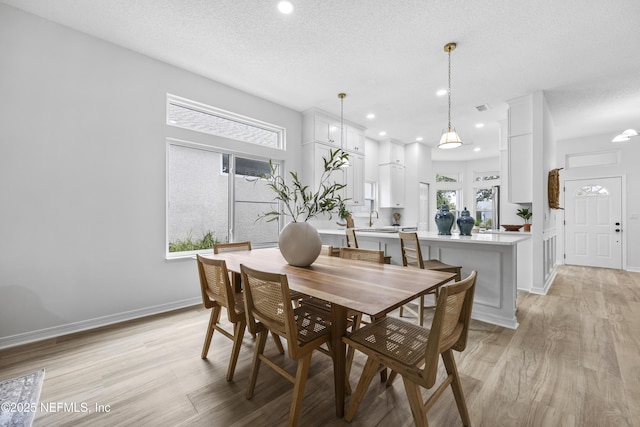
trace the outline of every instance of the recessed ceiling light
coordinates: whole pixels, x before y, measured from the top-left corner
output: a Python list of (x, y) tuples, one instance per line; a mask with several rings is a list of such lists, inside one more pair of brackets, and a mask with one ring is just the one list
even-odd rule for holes
[(291, 2), (287, 1), (280, 1), (278, 4), (278, 8), (280, 12), (284, 14), (288, 14), (292, 13), (293, 9), (293, 6)]
[(475, 147), (473, 151), (476, 152), (482, 151), (481, 150), (481, 148), (479, 147)]
[(484, 123), (478, 123), (474, 126), (477, 128), (483, 128), (485, 126)]
[(373, 119), (375, 118), (375, 114), (371, 113), (367, 114), (366, 118), (369, 119)]
[(382, 131), (380, 132), (379, 133), (380, 136), (385, 136), (386, 134), (386, 132), (384, 131)]
[(419, 141), (417, 142), (423, 141), (423, 137), (418, 137), (417, 136), (416, 141)]
[(440, 89), (442, 90), (438, 90), (436, 93), (437, 96), (442, 96), (446, 95), (448, 91), (445, 89)]

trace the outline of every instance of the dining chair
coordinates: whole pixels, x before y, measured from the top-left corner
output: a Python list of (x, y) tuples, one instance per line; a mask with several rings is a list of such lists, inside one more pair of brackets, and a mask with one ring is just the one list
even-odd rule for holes
[[(250, 241), (242, 241), (244, 242), (224, 243), (218, 244), (214, 244), (213, 249), (215, 254), (238, 251), (243, 251), (252, 250), (251, 243)], [(232, 274), (232, 282), (234, 289), (241, 290), (240, 276), (239, 274)], [(307, 296), (297, 291), (292, 291), (291, 294), (293, 301), (295, 301), (297, 306), (299, 300)]]
[[(399, 232), (403, 264), (405, 266), (411, 266), (423, 269), (447, 272), (452, 272), (456, 274), (453, 280), (457, 281), (461, 281), (461, 266), (456, 266), (447, 264), (435, 259), (423, 260), (418, 237), (416, 232)], [(425, 307), (424, 302), (424, 296), (420, 296), (419, 300), (417, 312), (408, 306), (401, 306), (399, 314), (402, 317), (404, 309), (411, 312), (418, 317), (420, 326), (423, 326), (424, 320), (424, 314), (423, 312), (425, 308), (434, 308), (434, 306), (429, 306)], [(434, 291), (430, 292), (437, 299), (439, 289), (437, 287)]]
[[(313, 352), (329, 340), (330, 321), (328, 316), (310, 309), (305, 305), (295, 308), (291, 304), (290, 291), (286, 275), (260, 271), (241, 265), (242, 280), (245, 285), (245, 310), (248, 328), (258, 336), (251, 368), (249, 383), (246, 393), (246, 399), (252, 399), (261, 362), (265, 363), (281, 375), (294, 384), (293, 394), (288, 421), (289, 426), (297, 425), (306, 382)], [(293, 361), (297, 361), (296, 376), (292, 375), (264, 354), (266, 337), (269, 330), (287, 340), (288, 355)]]
[[(210, 318), (200, 358), (206, 359), (214, 331), (216, 330), (233, 341), (233, 345), (226, 377), (227, 381), (232, 381), (246, 326), (246, 319), (242, 294), (234, 292), (229, 279), (229, 275), (225, 261), (205, 258), (197, 254), (197, 260), (203, 304), (207, 309), (211, 309)], [(233, 335), (219, 325), (221, 311), (223, 307), (227, 309), (228, 319), (233, 325)]]
[[(367, 360), (345, 416), (345, 420), (350, 422), (354, 417), (361, 402), (372, 380), (378, 371), (387, 367), (402, 376), (415, 426), (428, 426), (427, 413), (450, 384), (458, 410), (465, 427), (471, 424), (453, 351), (463, 352), (466, 347), (477, 274), (474, 270), (467, 278), (442, 287), (437, 298), (435, 314), (429, 329), (389, 316), (380, 319), (355, 331), (343, 338), (344, 342), (367, 355)], [(447, 376), (425, 402), (422, 397), (421, 388), (431, 389), (436, 385), (439, 358), (442, 357)]]
[(358, 244), (356, 236), (355, 229), (353, 228), (346, 228), (346, 243), (347, 247), (352, 248), (358, 248)]
[(329, 245), (322, 245), (320, 255), (331, 256), (333, 256), (333, 247)]
[[(251, 243), (250, 241), (242, 241), (244, 242), (225, 243), (213, 244), (213, 253), (216, 254), (239, 251), (248, 251), (252, 250)], [(239, 274), (231, 274), (233, 288), (240, 292), (241, 287)]]

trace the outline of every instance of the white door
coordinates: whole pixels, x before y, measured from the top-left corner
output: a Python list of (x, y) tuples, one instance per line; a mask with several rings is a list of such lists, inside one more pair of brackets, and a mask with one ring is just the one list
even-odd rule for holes
[(621, 177), (565, 181), (565, 262), (568, 264), (599, 267), (618, 269), (622, 268), (621, 181)]

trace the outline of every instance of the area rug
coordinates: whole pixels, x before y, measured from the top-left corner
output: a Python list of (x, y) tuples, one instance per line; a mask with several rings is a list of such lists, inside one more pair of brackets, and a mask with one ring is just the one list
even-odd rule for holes
[(31, 427), (37, 408), (44, 377), (44, 369), (16, 378), (7, 380), (0, 382), (0, 427)]

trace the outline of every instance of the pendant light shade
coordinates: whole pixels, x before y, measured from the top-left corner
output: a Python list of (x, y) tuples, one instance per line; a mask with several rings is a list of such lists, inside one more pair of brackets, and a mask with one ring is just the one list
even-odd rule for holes
[(448, 127), (443, 132), (437, 148), (446, 149), (451, 149), (459, 147), (463, 144), (461, 139), (451, 124), (451, 51), (455, 50), (456, 46), (456, 43), (449, 43), (444, 46), (444, 50), (448, 53)]

